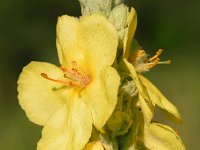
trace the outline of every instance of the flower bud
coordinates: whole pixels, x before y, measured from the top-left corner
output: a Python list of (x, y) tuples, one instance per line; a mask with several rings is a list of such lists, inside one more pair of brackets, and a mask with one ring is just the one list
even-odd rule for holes
[(106, 17), (108, 17), (111, 11), (112, 4), (112, 0), (79, 0), (81, 5), (81, 11), (83, 16), (86, 15), (90, 15), (95, 13), (100, 14)]
[(120, 4), (122, 5), (119, 5), (112, 9), (111, 13), (110, 14), (109, 19), (113, 24), (115, 27), (115, 28), (117, 31), (119, 39), (119, 48), (123, 47), (122, 46), (124, 37), (126, 32), (127, 26), (127, 20), (128, 10), (128, 6), (127, 8), (124, 4)]

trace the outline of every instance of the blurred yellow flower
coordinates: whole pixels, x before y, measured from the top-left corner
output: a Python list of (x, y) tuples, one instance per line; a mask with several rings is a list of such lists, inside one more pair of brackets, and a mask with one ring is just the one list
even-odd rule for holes
[(111, 67), (115, 59), (116, 53), (117, 51), (118, 39), (116, 31), (113, 25), (102, 16), (95, 14), (88, 16), (84, 16), (79, 19), (65, 15), (60, 17), (57, 24), (57, 46), (59, 59), (61, 66), (60, 68), (51, 64), (43, 62), (32, 62), (25, 67), (20, 75), (18, 82), (18, 96), (21, 107), (25, 110), (26, 114), (31, 121), (37, 124), (44, 126), (42, 133), (42, 137), (38, 143), (38, 150), (46, 150), (83, 149), (88, 141), (91, 135), (93, 124), (100, 132), (112, 113), (117, 102), (118, 89), (120, 82), (120, 78), (116, 70)]

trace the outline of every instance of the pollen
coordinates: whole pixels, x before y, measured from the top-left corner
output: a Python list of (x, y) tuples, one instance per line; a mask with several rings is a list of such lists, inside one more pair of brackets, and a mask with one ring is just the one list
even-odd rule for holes
[(63, 84), (63, 85), (72, 86), (81, 87), (85, 87), (90, 84), (92, 79), (89, 73), (84, 72), (79, 69), (78, 69), (77, 65), (73, 60), (72, 65), (72, 67), (71, 68), (67, 68), (63, 66), (60, 67), (60, 68), (63, 72), (63, 78), (61, 79), (55, 79), (50, 77), (45, 73), (41, 73), (41, 76), (46, 79), (52, 81)]

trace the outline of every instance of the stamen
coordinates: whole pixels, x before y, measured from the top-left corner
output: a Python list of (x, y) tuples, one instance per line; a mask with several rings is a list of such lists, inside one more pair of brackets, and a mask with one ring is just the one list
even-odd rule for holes
[(171, 60), (167, 60), (167, 61), (158, 62), (158, 64), (171, 64)]
[(64, 72), (66, 72), (66, 68), (62, 66), (59, 68)]
[(159, 49), (154, 56), (148, 59), (147, 56), (148, 58), (148, 56), (144, 50), (138, 50), (137, 53), (136, 53), (129, 58), (129, 61), (134, 65), (137, 72), (145, 72), (159, 64), (170, 64), (171, 62), (171, 60), (163, 61), (160, 62), (160, 60), (159, 56), (162, 54), (163, 50), (161, 49)]
[(91, 81), (91, 76), (88, 74), (83, 72), (79, 72), (76, 68), (66, 69), (65, 67), (64, 77), (70, 80), (72, 80), (72, 81), (82, 85), (88, 85)]
[(159, 58), (156, 58), (153, 63), (148, 63), (149, 65), (148, 64), (148, 69), (152, 68), (158, 64), (160, 60)]
[(58, 83), (62, 83), (62, 84), (70, 86), (70, 85), (74, 86), (78, 86), (77, 85), (69, 81), (70, 82), (66, 81), (55, 79), (48, 77), (48, 75), (44, 73), (41, 73), (41, 76), (48, 80), (53, 81)]
[(150, 62), (156, 59), (162, 54), (163, 50), (161, 49), (159, 49), (153, 57), (149, 58), (148, 62)]
[(128, 62), (135, 63), (139, 63), (143, 61), (147, 58), (147, 55), (145, 51), (146, 50), (140, 49), (138, 51), (137, 49), (137, 53), (136, 51), (133, 55), (130, 56), (128, 60), (130, 61)]
[(44, 73), (41, 73), (41, 76), (46, 79), (52, 81), (56, 82), (61, 83), (68, 86), (73, 86), (84, 87), (88, 85), (91, 81), (92, 80), (91, 76), (87, 73), (78, 71), (77, 67), (76, 69), (77, 64), (74, 60), (72, 63), (72, 66), (74, 67), (67, 69), (69, 68), (67, 68), (63, 66), (62, 66), (59, 68), (63, 71), (64, 75), (63, 74), (64, 78), (63, 80), (57, 79), (55, 79), (48, 77), (48, 75)]
[(148, 60), (149, 67), (148, 65), (149, 70), (151, 68), (152, 68), (158, 64), (170, 64), (171, 62), (171, 60), (167, 60), (167, 61), (160, 62), (160, 59), (158, 57), (162, 54), (163, 50), (161, 49), (159, 49), (156, 53), (156, 55), (155, 55)]

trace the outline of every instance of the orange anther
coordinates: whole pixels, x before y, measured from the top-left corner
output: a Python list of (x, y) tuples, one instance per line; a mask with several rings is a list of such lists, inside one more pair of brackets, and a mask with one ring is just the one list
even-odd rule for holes
[(60, 69), (64, 72), (68, 71), (67, 70), (64, 66), (61, 66)]
[(160, 60), (159, 58), (156, 58), (153, 63), (147, 63), (150, 65), (148, 67), (149, 69), (152, 68), (158, 64)]

